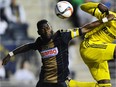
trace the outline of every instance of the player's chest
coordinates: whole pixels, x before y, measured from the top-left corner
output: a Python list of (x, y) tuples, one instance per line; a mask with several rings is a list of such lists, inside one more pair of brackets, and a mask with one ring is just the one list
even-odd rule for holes
[(43, 59), (44, 58), (50, 58), (58, 55), (59, 51), (59, 48), (60, 42), (56, 41), (58, 42), (55, 41), (55, 43), (53, 40), (51, 41), (47, 44), (41, 46), (41, 50), (39, 51)]

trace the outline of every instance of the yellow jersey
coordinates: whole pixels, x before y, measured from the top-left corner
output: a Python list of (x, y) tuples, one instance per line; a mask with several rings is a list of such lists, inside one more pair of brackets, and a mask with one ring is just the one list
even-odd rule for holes
[[(87, 33), (86, 32), (85, 39), (88, 38), (91, 40), (95, 40), (93, 41), (98, 40), (105, 42), (111, 43), (112, 42), (116, 39), (116, 21), (115, 20), (111, 20), (113, 21), (110, 21), (106, 23), (102, 24), (98, 27), (96, 27), (91, 31)], [(100, 3), (87, 2), (89, 3), (86, 3), (81, 5), (81, 9), (90, 14), (96, 17), (97, 19), (102, 20), (102, 17), (103, 19), (106, 15), (101, 13), (99, 9), (98, 8), (98, 4)], [(116, 13), (115, 13), (111, 11), (108, 13), (113, 14), (116, 18)]]

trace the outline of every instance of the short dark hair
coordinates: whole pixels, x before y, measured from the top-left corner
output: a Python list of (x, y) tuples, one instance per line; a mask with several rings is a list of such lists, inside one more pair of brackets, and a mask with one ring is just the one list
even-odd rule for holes
[(39, 29), (44, 25), (42, 24), (47, 24), (48, 21), (45, 19), (38, 21), (37, 24), (37, 28)]

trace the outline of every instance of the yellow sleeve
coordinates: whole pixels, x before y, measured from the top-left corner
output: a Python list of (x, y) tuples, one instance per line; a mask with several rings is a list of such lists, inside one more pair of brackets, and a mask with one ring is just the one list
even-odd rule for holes
[(89, 3), (85, 3), (80, 6), (82, 10), (94, 16), (100, 20), (104, 17), (104, 13), (103, 15), (98, 8), (98, 4), (100, 3), (91, 2), (87, 2)]
[(77, 37), (82, 34), (81, 30), (79, 28), (75, 28), (73, 29), (68, 29), (64, 30), (64, 29), (59, 30), (62, 34), (62, 36), (63, 34), (65, 38), (65, 36), (70, 38), (72, 38), (70, 39)]
[(79, 29), (77, 28), (73, 29), (71, 29), (71, 37), (74, 38), (79, 36)]

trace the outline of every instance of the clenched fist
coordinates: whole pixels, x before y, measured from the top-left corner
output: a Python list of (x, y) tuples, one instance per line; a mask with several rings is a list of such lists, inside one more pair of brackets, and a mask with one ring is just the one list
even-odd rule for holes
[(104, 5), (100, 3), (98, 6), (99, 10), (103, 13), (106, 13), (107, 16), (109, 13), (109, 9)]
[(10, 55), (8, 54), (2, 61), (2, 65), (6, 65), (9, 61), (10, 59)]

